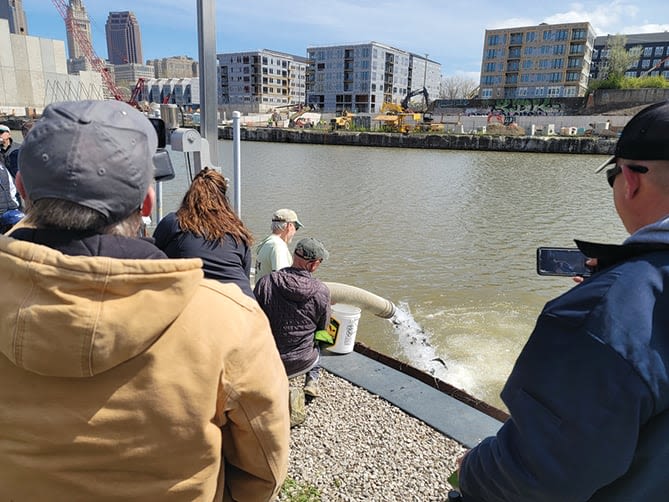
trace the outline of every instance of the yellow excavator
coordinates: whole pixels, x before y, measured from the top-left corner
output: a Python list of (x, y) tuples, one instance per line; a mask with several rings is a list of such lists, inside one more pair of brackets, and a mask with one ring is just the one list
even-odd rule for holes
[(374, 117), (374, 120), (381, 122), (381, 130), (387, 132), (394, 132), (407, 133), (411, 131), (412, 127), (405, 123), (405, 119), (409, 116), (414, 114), (405, 112), (402, 106), (398, 104), (390, 102), (384, 102), (381, 108), (381, 114)]
[(331, 119), (330, 124), (332, 130), (341, 129), (350, 130), (352, 126), (354, 114), (346, 110), (344, 110), (340, 116)]
[(433, 117), (431, 113), (424, 111), (414, 111), (409, 108), (409, 102), (411, 98), (419, 94), (424, 94), (427, 103), (429, 103), (429, 98), (426, 88), (409, 92), (400, 104), (389, 102), (384, 102), (381, 108), (381, 114), (374, 117), (374, 120), (381, 122), (381, 129), (390, 132), (398, 132), (406, 134), (412, 131), (429, 132), (445, 131), (443, 124), (432, 124)]

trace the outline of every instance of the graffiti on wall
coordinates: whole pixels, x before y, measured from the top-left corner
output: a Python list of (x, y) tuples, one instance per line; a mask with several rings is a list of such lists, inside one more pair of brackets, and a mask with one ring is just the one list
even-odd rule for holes
[(530, 98), (526, 99), (515, 99), (495, 100), (492, 105), (487, 110), (488, 113), (500, 113), (506, 116), (556, 116), (565, 114), (564, 108), (562, 103), (555, 101), (550, 98)]
[(516, 99), (499, 99), (487, 100), (477, 99), (435, 100), (431, 106), (433, 112), (450, 113), (456, 110), (467, 115), (490, 115), (490, 114), (516, 117), (523, 116), (557, 116), (566, 115), (582, 106), (582, 98), (521, 98)]

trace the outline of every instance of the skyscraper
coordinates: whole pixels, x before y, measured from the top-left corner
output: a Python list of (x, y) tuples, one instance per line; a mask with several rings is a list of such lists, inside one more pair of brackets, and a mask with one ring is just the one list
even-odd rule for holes
[(66, 26), (68, 51), (69, 57), (67, 61), (68, 67), (68, 73), (77, 73), (81, 71), (93, 69), (90, 59), (94, 54), (87, 54), (86, 48), (92, 48), (92, 42), (90, 22), (87, 12), (81, 0), (70, 0), (67, 9), (67, 15)]
[(105, 26), (108, 51), (108, 59), (113, 64), (125, 64), (132, 63), (143, 64), (140, 28), (134, 13), (127, 11), (121, 12), (110, 12)]
[(0, 0), (0, 18), (7, 19), (9, 22), (9, 29), (10, 33), (24, 35), (28, 35), (28, 31), (26, 19), (22, 4), (22, 0)]
[(76, 59), (85, 55), (79, 43), (80, 37), (86, 37), (90, 45), (92, 45), (90, 22), (86, 9), (81, 0), (69, 0), (69, 5), (67, 9), (67, 14), (71, 21), (71, 27), (79, 32), (79, 37), (75, 36), (68, 26), (67, 33), (68, 54), (70, 59)]

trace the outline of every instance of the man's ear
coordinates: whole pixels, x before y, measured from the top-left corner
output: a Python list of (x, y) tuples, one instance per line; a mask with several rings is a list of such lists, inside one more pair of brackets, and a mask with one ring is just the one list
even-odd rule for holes
[(141, 207), (141, 215), (146, 217), (150, 216), (152, 211), (155, 204), (156, 197), (155, 192), (153, 186), (149, 186), (147, 193)]
[(27, 200), (26, 190), (22, 181), (22, 177), (20, 171), (16, 173), (15, 184), (15, 185), (20, 195), (23, 200)]
[(624, 194), (628, 200), (634, 198), (638, 191), (640, 185), (641, 179), (642, 174), (631, 170), (631, 169), (624, 167), (623, 166), (622, 173), (625, 181)]

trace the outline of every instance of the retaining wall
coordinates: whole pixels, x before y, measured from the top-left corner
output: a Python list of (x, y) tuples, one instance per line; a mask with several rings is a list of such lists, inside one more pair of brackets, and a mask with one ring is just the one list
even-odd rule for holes
[[(610, 155), (613, 151), (617, 140), (591, 137), (562, 137), (503, 136), (460, 134), (423, 134), (413, 133), (408, 135), (392, 133), (357, 132), (300, 130), (273, 128), (241, 128), (241, 140), (287, 143), (297, 143), (321, 145), (337, 145), (414, 148), (465, 150), (479, 150), (513, 152), (560, 153), (571, 154), (593, 154)], [(232, 140), (232, 127), (221, 127), (219, 131), (219, 139)]]

